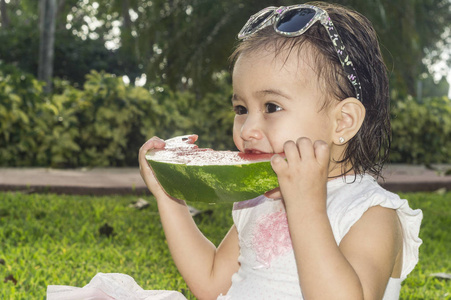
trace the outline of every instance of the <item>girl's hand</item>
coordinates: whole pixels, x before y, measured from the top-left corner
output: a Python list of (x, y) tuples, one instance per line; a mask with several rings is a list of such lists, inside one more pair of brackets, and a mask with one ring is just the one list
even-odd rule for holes
[[(330, 155), (328, 144), (323, 141), (318, 140), (313, 143), (309, 138), (300, 138), (295, 142), (291, 141), (285, 142), (284, 149), (286, 160), (278, 155), (274, 155), (271, 161), (272, 166), (278, 177), (280, 192), (284, 199), (285, 205), (301, 205), (304, 203), (320, 205), (325, 209), (325, 201), (327, 192), (326, 187), (328, 178)], [(267, 193), (266, 196), (274, 198), (280, 197), (276, 189)], [(312, 201), (316, 199), (324, 199), (324, 201)]]
[(166, 195), (166, 194), (161, 186), (158, 182), (145, 156), (148, 151), (155, 149), (163, 149), (166, 145), (165, 141), (155, 136), (154, 136), (142, 145), (139, 151), (139, 163), (140, 173), (146, 185), (152, 194), (158, 198), (161, 195)]
[(173, 138), (165, 141), (155, 136), (150, 139), (140, 148), (139, 153), (139, 159), (140, 173), (143, 179), (150, 191), (157, 199), (161, 196), (169, 197), (180, 202), (181, 200), (173, 198), (166, 194), (164, 190), (159, 183), (154, 174), (146, 158), (147, 152), (154, 149), (174, 148), (183, 147), (190, 147), (186, 144), (190, 144), (191, 148), (198, 138), (198, 136), (194, 134), (189, 135)]

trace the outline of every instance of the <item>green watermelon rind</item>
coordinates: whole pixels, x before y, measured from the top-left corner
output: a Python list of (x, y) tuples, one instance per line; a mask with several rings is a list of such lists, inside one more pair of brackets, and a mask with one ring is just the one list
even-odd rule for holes
[(228, 202), (237, 202), (252, 199), (278, 186), (278, 181), (269, 161), (257, 162), (233, 165), (206, 165), (200, 166), (196, 165), (176, 164), (148, 159), (149, 162), (159, 182), (167, 194), (178, 199), (184, 200), (188, 202), (203, 202), (207, 203)]

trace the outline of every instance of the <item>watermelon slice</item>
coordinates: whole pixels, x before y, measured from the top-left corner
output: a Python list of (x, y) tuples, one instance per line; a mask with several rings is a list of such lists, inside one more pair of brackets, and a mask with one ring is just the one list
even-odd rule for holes
[(191, 134), (166, 140), (166, 147), (162, 150), (152, 150), (147, 153), (146, 158), (150, 164), (159, 182), (166, 192), (173, 197), (187, 201), (212, 203), (223, 202), (236, 202), (254, 198), (278, 186), (278, 180), (270, 164), (270, 160), (273, 154), (247, 154), (236, 151), (216, 151), (209, 149), (200, 149), (190, 141)]

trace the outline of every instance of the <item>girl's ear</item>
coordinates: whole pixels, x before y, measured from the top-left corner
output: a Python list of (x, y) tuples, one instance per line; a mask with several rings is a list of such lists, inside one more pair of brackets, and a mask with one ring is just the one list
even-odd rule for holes
[(355, 136), (359, 130), (365, 118), (366, 110), (363, 104), (355, 98), (351, 97), (343, 100), (339, 102), (335, 108), (335, 119), (336, 123), (335, 130), (333, 137), (333, 142), (338, 145), (342, 145), (348, 142), (351, 138)]

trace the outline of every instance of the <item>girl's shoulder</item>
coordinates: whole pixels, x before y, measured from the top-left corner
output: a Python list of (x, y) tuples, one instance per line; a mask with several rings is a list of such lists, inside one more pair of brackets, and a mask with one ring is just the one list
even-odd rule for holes
[(328, 207), (334, 211), (348, 210), (352, 210), (356, 209), (365, 211), (369, 208), (373, 206), (379, 205), (390, 208), (397, 209), (404, 204), (407, 203), (407, 200), (401, 199), (398, 195), (383, 188), (378, 183), (371, 175), (349, 175), (348, 176), (337, 178), (328, 182), (327, 187), (327, 195)]
[(422, 211), (418, 209), (414, 210), (409, 205), (408, 200), (402, 199), (396, 194), (389, 191), (380, 186), (374, 178), (368, 175), (362, 176), (350, 176), (333, 180), (328, 183), (328, 215), (337, 244), (341, 243), (340, 242), (350, 229), (362, 216), (366, 211), (372, 207), (379, 206), (386, 208), (395, 210), (402, 225), (404, 250), (403, 267), (401, 278), (405, 277), (414, 267), (418, 261), (418, 249), (422, 242), (419, 237), (419, 233), (422, 217)]
[(349, 176), (332, 180), (328, 184), (327, 206), (329, 218), (339, 220), (352, 221), (356, 222), (368, 209), (375, 206), (379, 206), (396, 210), (399, 216), (407, 215), (414, 217), (421, 217), (422, 213), (420, 209), (415, 210), (411, 209), (406, 199), (402, 199), (396, 194), (387, 190), (380, 186), (374, 178), (368, 175), (360, 175), (356, 176)]

